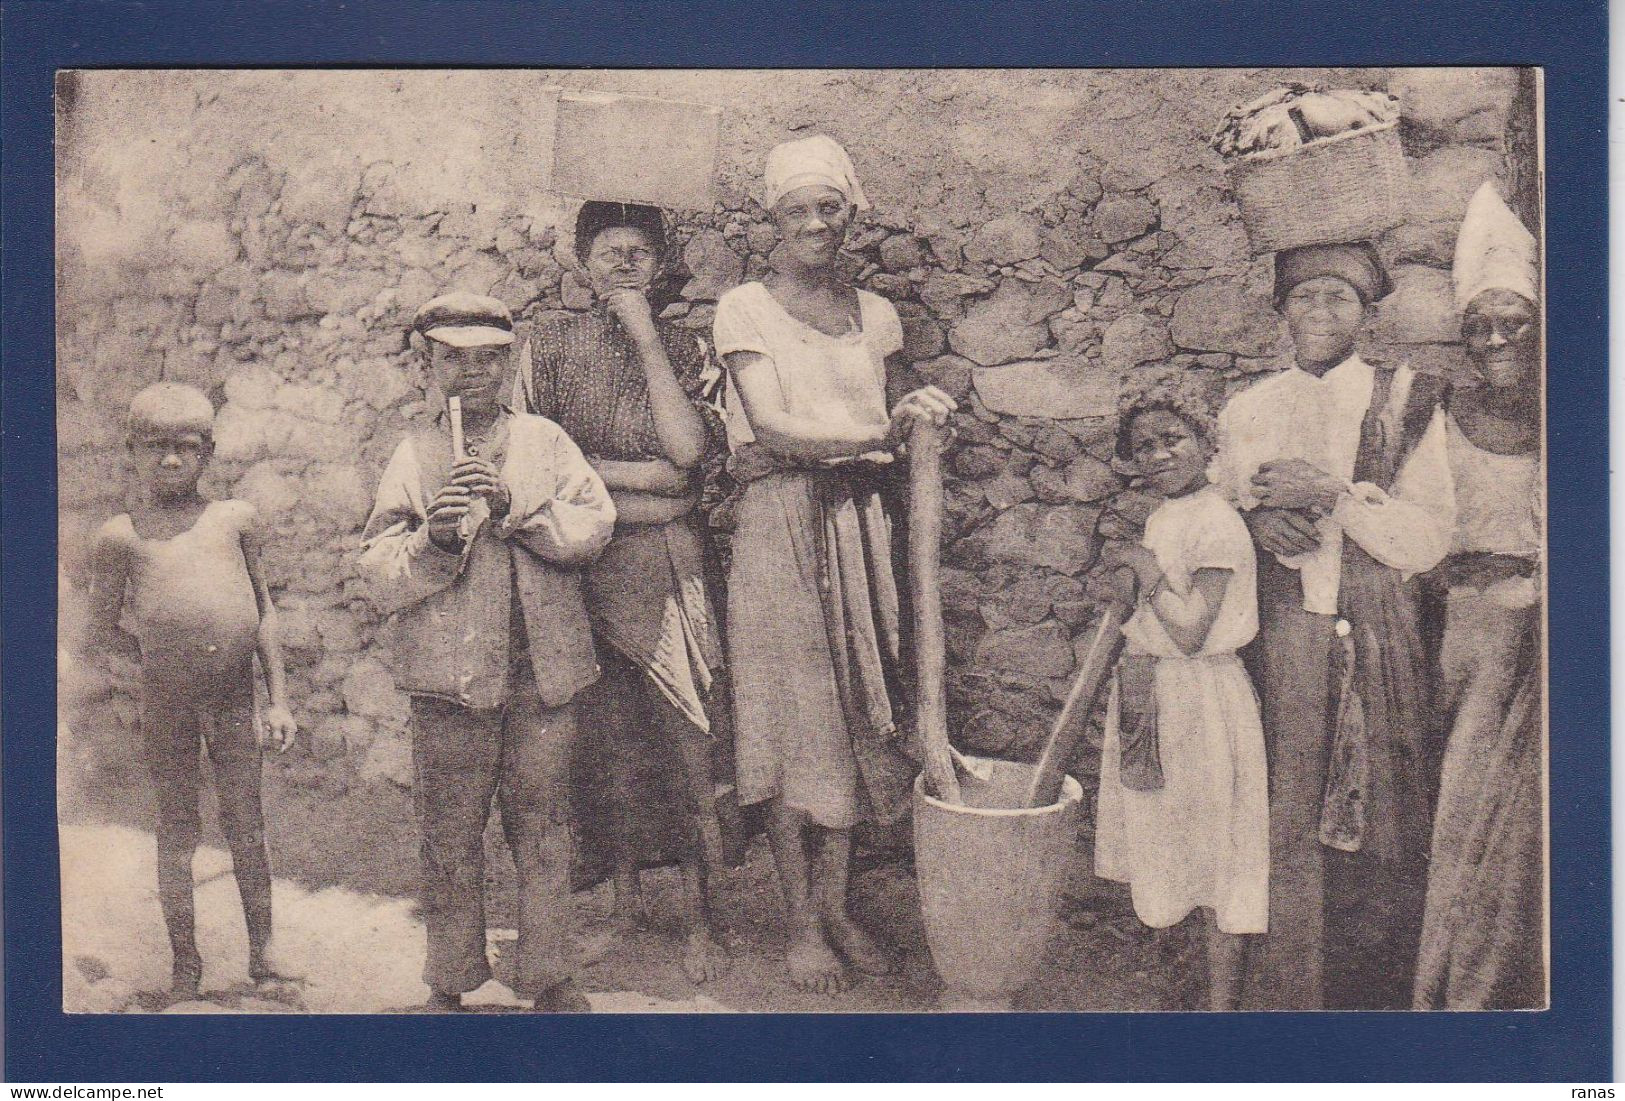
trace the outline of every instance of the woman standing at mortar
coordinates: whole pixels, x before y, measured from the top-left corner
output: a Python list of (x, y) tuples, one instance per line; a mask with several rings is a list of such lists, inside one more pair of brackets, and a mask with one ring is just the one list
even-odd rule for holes
[[(711, 933), (706, 894), (708, 875), (722, 866), (709, 722), (703, 702), (720, 661), (720, 642), (704, 580), (702, 538), (694, 523), (702, 462), (715, 447), (714, 416), (701, 400), (704, 353), (692, 335), (654, 317), (648, 293), (667, 251), (662, 213), (654, 207), (597, 201), (584, 203), (576, 220), (574, 249), (596, 298), (588, 312), (541, 323), (533, 335), (528, 373), (520, 372), (530, 410), (557, 422), (588, 456), (610, 491), (618, 512), (614, 538), (585, 574), (585, 591), (604, 676), (588, 698), (584, 731), (607, 760), (610, 820), (602, 823), (613, 850), (617, 921), (628, 931), (644, 919), (638, 873), (646, 850), (663, 848), (670, 832), (680, 836), (685, 928), (684, 971), (696, 983), (716, 978), (725, 957)], [(678, 777), (676, 798), (641, 798), (637, 766), (651, 756)], [(669, 821), (672, 809), (687, 812), (683, 820)], [(582, 807), (577, 817), (592, 820), (591, 808)]]
[(727, 425), (731, 472), (746, 485), (738, 506), (728, 598), (729, 656), (734, 688), (740, 803), (769, 802), (769, 834), (786, 906), (789, 977), (797, 988), (828, 993), (847, 987), (846, 963), (868, 974), (895, 971), (895, 958), (851, 920), (846, 906), (852, 827), (864, 819), (892, 823), (906, 811), (913, 768), (899, 755), (889, 682), (898, 658), (898, 599), (891, 568), (889, 527), (872, 475), (877, 464), (888, 462), (916, 420), (944, 424), (955, 403), (934, 386), (909, 393), (887, 414), (886, 359), (902, 348), (901, 322), (889, 303), (846, 282), (836, 261), (857, 210), (869, 206), (844, 148), (821, 134), (773, 148), (767, 159), (765, 204), (782, 239), (769, 277), (730, 290), (719, 302), (714, 328), (716, 349), (728, 368)]
[(1454, 277), (1472, 378), (1447, 396), (1447, 445), (1457, 501), (1457, 523), (1452, 553), (1438, 571), (1448, 591), (1441, 659), (1442, 700), (1449, 732), (1435, 822), (1414, 1007), (1469, 1010), (1542, 1008), (1546, 1000), (1544, 956), (1544, 810), (1542, 764), (1543, 665), (1539, 566), (1542, 547), (1540, 336), (1537, 242), (1487, 182), (1471, 201), (1457, 243)]

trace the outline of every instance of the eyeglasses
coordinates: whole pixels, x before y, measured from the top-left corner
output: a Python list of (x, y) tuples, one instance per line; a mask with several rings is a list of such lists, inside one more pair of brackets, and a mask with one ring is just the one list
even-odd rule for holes
[(1528, 319), (1517, 320), (1473, 315), (1463, 320), (1461, 328), (1463, 337), (1470, 340), (1485, 341), (1498, 337), (1509, 343), (1519, 341), (1527, 337), (1533, 330), (1533, 321)]
[(614, 247), (601, 250), (595, 250), (589, 256), (594, 263), (609, 264), (617, 264), (625, 262), (640, 266), (654, 262), (659, 258), (654, 251), (644, 248), (618, 249)]

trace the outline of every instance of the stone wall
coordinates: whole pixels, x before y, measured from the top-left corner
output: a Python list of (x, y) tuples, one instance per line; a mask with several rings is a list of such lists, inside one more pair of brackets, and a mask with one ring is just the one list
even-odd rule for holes
[[(1412, 179), (1409, 220), (1379, 242), (1396, 284), (1369, 333), (1377, 352), (1444, 373), (1460, 361), (1447, 265), (1467, 198), (1486, 177), (1502, 178), (1530, 210), (1529, 123), (1530, 96), (1513, 70), (1260, 70), (908, 72), (85, 73), (63, 77), (60, 103), (58, 438), (64, 636), (72, 635), (81, 612), (86, 536), (120, 504), (121, 414), (132, 393), (160, 377), (196, 383), (218, 402), (217, 451), (207, 490), (254, 500), (272, 529), (265, 560), (282, 621), (304, 750), (367, 782), (410, 783), (404, 706), (374, 638), (379, 623), (361, 596), (352, 561), (376, 476), (399, 436), (427, 407), (404, 331), (413, 308), (442, 289), (492, 292), (525, 320), (588, 302), (560, 235), (569, 204), (545, 192), (548, 122), (530, 109), (548, 84), (662, 95), (725, 107), (718, 208), (681, 222), (682, 294), (666, 313), (706, 337), (718, 293), (765, 270), (775, 237), (752, 192), (763, 154), (776, 141), (822, 129), (848, 144), (875, 207), (852, 232), (844, 262), (859, 283), (897, 303), (914, 372), (961, 399), (950, 454), (944, 569), (953, 729), (967, 746), (1012, 756), (1030, 752), (1056, 713), (1097, 603), (1093, 566), (1124, 484), (1111, 465), (1114, 401), (1123, 380), (1167, 367), (1204, 374), (1217, 395), (1277, 366), (1285, 347), (1269, 301), (1269, 261), (1251, 259), (1220, 165), (1204, 140), (1225, 108), (1287, 78), (1386, 88), (1401, 96)], [(66, 677), (62, 699), (66, 739), (90, 756), (131, 721), (128, 687)]]

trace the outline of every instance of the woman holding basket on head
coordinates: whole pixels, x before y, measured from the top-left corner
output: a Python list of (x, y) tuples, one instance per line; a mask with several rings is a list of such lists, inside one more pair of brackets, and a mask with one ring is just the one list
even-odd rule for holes
[(846, 908), (852, 828), (865, 819), (892, 823), (906, 811), (913, 768), (898, 752), (890, 682), (898, 656), (898, 598), (891, 567), (889, 527), (873, 477), (920, 420), (944, 424), (955, 403), (934, 386), (912, 392), (887, 411), (886, 360), (903, 346), (900, 322), (891, 304), (846, 282), (836, 262), (856, 211), (868, 205), (845, 149), (824, 135), (779, 145), (767, 156), (765, 201), (781, 239), (770, 276), (732, 289), (718, 302), (714, 341), (728, 371), (727, 424), (731, 472), (746, 485), (738, 506), (728, 598), (729, 660), (733, 675), (740, 803), (769, 802), (769, 836), (787, 909), (789, 979), (800, 989), (834, 993), (848, 984), (844, 963), (872, 975), (896, 970), (894, 956), (854, 923)]

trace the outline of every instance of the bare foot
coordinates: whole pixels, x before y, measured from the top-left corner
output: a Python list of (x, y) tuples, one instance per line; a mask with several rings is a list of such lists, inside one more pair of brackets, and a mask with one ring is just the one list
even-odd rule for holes
[(543, 1013), (591, 1013), (591, 1002), (575, 985), (573, 981), (565, 981), (539, 994), (534, 998), (532, 1011)]
[(726, 958), (726, 953), (705, 928), (701, 927), (688, 932), (681, 962), (684, 973), (694, 983), (703, 983), (715, 980), (721, 976)]
[(812, 923), (800, 934), (793, 937), (786, 953), (786, 963), (791, 984), (797, 989), (815, 993), (832, 994), (844, 991), (850, 984), (848, 975), (818, 926)]
[(824, 919), (824, 928), (830, 941), (838, 952), (858, 971), (871, 975), (890, 975), (900, 971), (900, 962), (895, 955), (857, 925), (845, 913)]
[(429, 1013), (458, 1013), (467, 1012), (460, 993), (438, 991), (431, 988), (429, 996), (419, 1011)]

